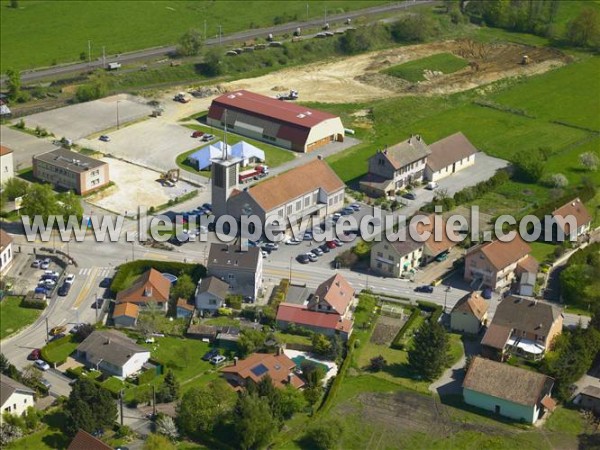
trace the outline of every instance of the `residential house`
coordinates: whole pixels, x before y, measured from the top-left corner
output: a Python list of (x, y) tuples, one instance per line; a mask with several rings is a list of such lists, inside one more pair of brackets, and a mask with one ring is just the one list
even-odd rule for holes
[(530, 255), (531, 247), (518, 236), (514, 239), (507, 242), (496, 240), (479, 244), (468, 250), (465, 259), (465, 265), (464, 280), (470, 282), (472, 288), (476, 290), (486, 287), (499, 291), (509, 288), (522, 272), (538, 273), (538, 262)]
[(1, 184), (3, 184), (14, 176), (14, 170), (13, 151), (5, 146), (0, 146), (0, 176)]
[[(555, 221), (557, 226), (562, 231), (565, 240), (576, 240), (590, 231), (592, 219), (591, 215), (579, 198), (575, 198), (574, 200), (558, 208), (552, 212), (552, 216)], [(553, 236), (556, 240), (557, 238), (556, 230), (554, 230)]]
[(492, 320), (482, 340), (482, 355), (490, 359), (505, 360), (511, 352), (528, 358), (537, 359), (543, 357), (544, 353), (551, 348), (552, 343), (556, 336), (562, 332), (563, 322), (563, 316), (561, 310), (547, 303), (513, 296), (509, 296), (500, 302), (495, 312)]
[(239, 360), (235, 359), (233, 365), (223, 368), (221, 371), (226, 379), (238, 390), (247, 386), (249, 382), (258, 383), (264, 376), (269, 375), (275, 387), (280, 388), (290, 385), (296, 388), (300, 388), (304, 386), (304, 381), (295, 374), (296, 364), (279, 349), (278, 354), (253, 353), (246, 358)]
[[(209, 275), (220, 279), (229, 285), (230, 293), (236, 295), (249, 296), (254, 299), (258, 298), (262, 283), (263, 260), (260, 248), (254, 247), (249, 248), (245, 251), (239, 250), (232, 245), (225, 244), (213, 243), (210, 248), (207, 266), (208, 273)], [(222, 293), (222, 287), (214, 288)], [(199, 305), (197, 309), (201, 309)]]
[(186, 299), (178, 298), (176, 305), (176, 318), (188, 318), (192, 316), (195, 309), (195, 305), (189, 303)]
[(360, 189), (372, 196), (394, 196), (397, 189), (402, 189), (413, 183), (423, 181), (427, 160), (431, 150), (419, 135), (411, 137), (407, 140), (392, 146), (376, 152), (368, 161), (368, 173), (360, 182)]
[(166, 312), (168, 306), (171, 282), (158, 271), (155, 269), (151, 268), (140, 276), (131, 287), (122, 291), (117, 294), (116, 299), (117, 303), (134, 303), (141, 307), (147, 307), (152, 304)]
[(450, 315), (451, 330), (475, 335), (479, 333), (488, 320), (488, 304), (478, 292), (472, 292), (462, 297), (455, 305)]
[(113, 448), (80, 428), (75, 436), (66, 450), (112, 450)]
[(0, 274), (5, 274), (11, 266), (13, 259), (13, 250), (12, 248), (13, 238), (7, 233), (4, 230), (0, 229)]
[(137, 304), (133, 303), (126, 302), (124, 303), (120, 303), (115, 306), (113, 313), (113, 322), (115, 327), (123, 327), (132, 328), (136, 326), (139, 315), (139, 308)]
[(447, 222), (440, 216), (432, 213), (430, 214), (419, 211), (414, 217), (422, 220), (416, 224), (416, 230), (419, 235), (426, 236), (428, 232), (428, 237), (423, 242), (424, 245), (421, 260), (421, 265), (429, 264), (437, 258), (448, 254), (453, 247), (462, 239), (456, 232), (447, 233)]
[(0, 424), (3, 420), (1, 416), (7, 413), (20, 416), (24, 413), (29, 406), (34, 406), (35, 402), (35, 391), (12, 379), (0, 373)]
[(402, 240), (390, 241), (384, 239), (374, 244), (371, 249), (370, 258), (370, 268), (381, 275), (395, 278), (406, 277), (410, 277), (420, 265), (424, 250), (424, 243), (415, 240), (411, 238), (407, 229), (406, 239)]
[(225, 305), (225, 301), (229, 293), (229, 285), (225, 282), (215, 276), (210, 276), (199, 281), (196, 291), (195, 300), (196, 308), (202, 313), (213, 313)]
[(592, 411), (595, 415), (600, 417), (600, 387), (596, 386), (588, 385), (582, 390), (574, 402), (579, 406), (579, 408)]
[(426, 180), (436, 182), (459, 171), (471, 166), (475, 163), (475, 156), (478, 151), (462, 132), (458, 132), (429, 145), (431, 152), (428, 156), (424, 176)]
[(336, 274), (318, 286), (314, 292), (304, 288), (298, 291), (304, 295), (293, 299), (289, 297), (298, 290), (292, 289), (285, 302), (280, 304), (277, 313), (276, 320), (279, 327), (284, 329), (292, 325), (312, 330), (312, 331), (330, 336), (338, 335), (346, 341), (352, 332), (352, 321), (349, 308), (354, 297), (355, 290), (342, 275)]
[(96, 330), (89, 335), (76, 349), (76, 357), (84, 363), (89, 368), (99, 370), (109, 375), (113, 375), (119, 378), (123, 379), (140, 371), (144, 365), (150, 358), (150, 351), (147, 349), (138, 345), (131, 339), (122, 333), (114, 330), (108, 330), (102, 331)]
[(551, 390), (554, 384), (554, 380), (546, 375), (479, 357), (475, 357), (472, 361), (463, 382), (463, 400), (468, 404), (517, 421), (524, 421), (532, 424), (542, 417), (546, 411), (551, 411), (556, 407), (556, 403), (551, 397)]
[(535, 294), (535, 289), (537, 278), (536, 273), (528, 272), (522, 272), (519, 282), (519, 295), (524, 296), (533, 297)]

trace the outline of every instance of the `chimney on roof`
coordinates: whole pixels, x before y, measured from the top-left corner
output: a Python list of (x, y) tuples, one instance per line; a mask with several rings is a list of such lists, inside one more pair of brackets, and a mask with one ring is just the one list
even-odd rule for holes
[(234, 357), (234, 366), (237, 366), (238, 361), (238, 357), (236, 357), (238, 356)]
[(278, 346), (277, 348), (276, 355), (279, 356), (283, 355), (283, 350), (282, 346)]
[(294, 375), (292, 372), (290, 372), (287, 377), (287, 380), (288, 384), (292, 384), (292, 379)]
[(319, 160), (323, 160), (323, 156), (322, 155), (318, 155), (317, 158)]

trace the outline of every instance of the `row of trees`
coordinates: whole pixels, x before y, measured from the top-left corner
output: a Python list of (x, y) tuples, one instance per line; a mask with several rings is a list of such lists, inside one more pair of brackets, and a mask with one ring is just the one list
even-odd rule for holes
[(592, 311), (600, 306), (600, 243), (594, 243), (587, 247), (576, 252), (569, 260), (566, 267), (561, 273), (560, 278), (561, 292), (567, 304), (580, 306)]

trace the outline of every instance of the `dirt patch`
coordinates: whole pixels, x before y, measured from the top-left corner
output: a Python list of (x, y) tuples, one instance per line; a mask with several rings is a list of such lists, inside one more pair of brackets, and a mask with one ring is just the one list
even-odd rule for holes
[(379, 345), (389, 345), (405, 322), (406, 322), (407, 318), (399, 318), (389, 317), (381, 315), (378, 319), (370, 340), (373, 343)]

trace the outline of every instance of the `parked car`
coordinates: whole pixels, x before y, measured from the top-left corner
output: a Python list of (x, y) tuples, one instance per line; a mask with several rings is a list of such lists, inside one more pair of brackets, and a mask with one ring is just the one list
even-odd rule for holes
[(308, 253), (306, 254), (310, 262), (314, 262), (318, 261), (318, 256), (313, 253)]
[(71, 284), (65, 281), (60, 287), (58, 290), (58, 295), (61, 296), (67, 296), (70, 290), (71, 286)]
[(41, 357), (41, 350), (39, 349), (35, 349), (31, 351), (27, 358), (29, 360), (34, 360), (32, 361), (39, 360)]
[(434, 289), (433, 286), (427, 285), (423, 285), (415, 288), (415, 292), (428, 293), (433, 293)]
[(433, 182), (429, 182), (426, 186), (426, 189), (431, 190), (437, 189), (438, 185), (436, 182), (432, 181)]
[(294, 238), (289, 238), (291, 239), (287, 239), (285, 242), (286, 245), (297, 245), (301, 244), (302, 241)]
[(488, 300), (492, 298), (492, 289), (490, 288), (484, 288), (482, 292), (482, 296), (483, 298)]
[(201, 206), (204, 208), (210, 210), (212, 210), (212, 205), (209, 203), (205, 203)]
[(328, 241), (324, 244), (331, 249), (335, 249), (337, 246), (336, 242), (332, 240), (333, 241)]
[(144, 341), (146, 344), (155, 343), (155, 341), (154, 337), (146, 337)]
[(39, 268), (44, 269), (48, 269), (50, 264), (50, 263), (49, 259), (48, 261), (45, 260), (41, 262)]
[(49, 342), (53, 342), (54, 341), (62, 338), (66, 336), (64, 333), (61, 333), (53, 336), (49, 340)]
[(102, 308), (102, 307), (104, 300), (103, 298), (98, 298), (97, 301), (95, 299), (94, 302), (92, 304), (92, 309), (94, 309), (98, 308), (98, 309)]
[(42, 378), (40, 382), (40, 383), (48, 389), (52, 388), (51, 387), (51, 384), (47, 379), (43, 378)]
[(268, 257), (270, 253), (268, 251), (264, 250), (262, 250), (261, 253), (263, 258), (267, 258)]
[(303, 238), (304, 241), (309, 241), (313, 239), (313, 233), (310, 231), (308, 231), (304, 233)]
[(319, 247), (323, 253), (329, 253), (331, 250), (326, 243), (319, 246)]
[(296, 259), (299, 263), (304, 264), (308, 264), (310, 261), (308, 255), (304, 254), (299, 254)]
[(65, 332), (66, 331), (66, 327), (64, 326), (56, 326), (51, 329), (50, 330), (49, 334), (52, 336), (54, 336)]
[(416, 200), (416, 194), (412, 192), (408, 192), (403, 195), (404, 198), (411, 200)]
[(43, 294), (47, 295), (50, 293), (50, 289), (48, 287), (44, 286), (37, 286), (34, 291), (34, 294)]
[(213, 139), (214, 139), (215, 136), (211, 134), (204, 134), (201, 139), (203, 140), (201, 141), (207, 142)]
[(216, 355), (210, 359), (210, 363), (215, 364), (213, 365), (218, 365), (226, 361), (226, 357), (222, 355)]
[(250, 296), (244, 296), (242, 300), (244, 302), (242, 303), (250, 304), (254, 303), (255, 300), (254, 297)]
[(111, 139), (110, 138), (108, 135), (101, 135), (99, 138), (100, 141), (106, 142), (110, 142)]
[(448, 257), (448, 252), (445, 252), (440, 254), (435, 257), (435, 260), (439, 262), (445, 261)]
[(109, 288), (111, 284), (112, 280), (112, 278), (106, 277), (100, 282), (99, 287), (104, 288)]
[(338, 239), (334, 239), (333, 241), (337, 247), (339, 247), (343, 246), (343, 242)]
[(195, 131), (193, 132), (191, 137), (193, 138), (197, 138), (202, 137), (205, 133), (201, 131)]
[(45, 286), (52, 287), (56, 285), (56, 281), (55, 281), (52, 279), (41, 279), (39, 283), (39, 285)]
[(348, 206), (351, 208), (355, 211), (360, 211), (361, 208), (360, 204), (356, 203), (354, 203)]
[(272, 251), (280, 249), (279, 248), (279, 246), (275, 243), (269, 242), (264, 244), (263, 245), (262, 247), (263, 249), (264, 250)]
[(343, 209), (341, 213), (342, 216), (352, 215), (355, 212), (353, 208), (352, 208), (347, 207)]
[(332, 216), (333, 221), (336, 222), (341, 218), (342, 214), (340, 213), (334, 213)]
[(50, 369), (50, 366), (44, 361), (40, 359), (39, 359), (34, 362), (34, 366), (39, 369), (43, 371), (46, 371)]
[(37, 259), (32, 262), (31, 267), (36, 268), (40, 268), (40, 266), (42, 263), (42, 261)]
[(204, 361), (209, 361), (213, 358), (219, 355), (219, 350), (217, 349), (211, 349), (203, 355), (201, 359)]
[(314, 249), (310, 252), (317, 256), (321, 256), (325, 253), (318, 247)]

